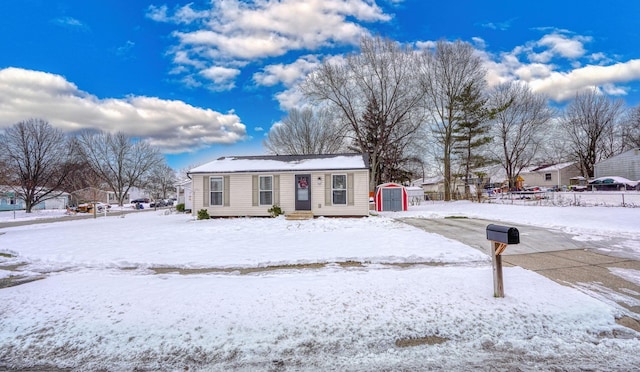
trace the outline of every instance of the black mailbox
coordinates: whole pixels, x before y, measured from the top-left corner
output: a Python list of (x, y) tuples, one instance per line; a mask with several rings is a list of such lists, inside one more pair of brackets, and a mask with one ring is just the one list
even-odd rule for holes
[(493, 241), (506, 244), (519, 244), (519, 232), (517, 228), (492, 224), (489, 224), (486, 228), (486, 233), (487, 239)]

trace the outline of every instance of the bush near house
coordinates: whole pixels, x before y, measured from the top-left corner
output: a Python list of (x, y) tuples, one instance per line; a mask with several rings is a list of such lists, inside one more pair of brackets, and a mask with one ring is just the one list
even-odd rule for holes
[(277, 217), (280, 215), (284, 214), (284, 211), (277, 205), (273, 205), (272, 208), (268, 209), (269, 214), (270, 212), (271, 217)]
[(198, 220), (209, 219), (210, 217), (207, 210), (205, 209), (200, 209), (197, 214), (197, 218)]

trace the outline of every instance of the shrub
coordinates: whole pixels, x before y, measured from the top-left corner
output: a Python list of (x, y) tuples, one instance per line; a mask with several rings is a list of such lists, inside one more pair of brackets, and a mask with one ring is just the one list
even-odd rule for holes
[(205, 209), (200, 209), (197, 214), (197, 218), (198, 220), (209, 219), (210, 217), (207, 210)]
[(183, 203), (181, 203), (176, 205), (176, 210), (179, 212), (184, 212), (185, 210), (185, 204)]
[(273, 205), (272, 208), (268, 209), (269, 214), (270, 212), (271, 217), (276, 217), (285, 213), (284, 212), (278, 205)]

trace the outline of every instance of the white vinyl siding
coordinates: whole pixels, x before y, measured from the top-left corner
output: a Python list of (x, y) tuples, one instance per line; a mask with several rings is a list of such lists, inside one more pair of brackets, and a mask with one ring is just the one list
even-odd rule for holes
[(347, 205), (347, 174), (333, 174), (331, 179), (332, 187), (332, 205)]
[[(287, 213), (295, 210), (295, 176), (296, 172), (265, 173), (210, 174), (193, 176), (193, 206), (192, 211), (194, 215), (199, 210), (205, 208), (212, 217), (222, 217), (269, 216), (268, 210), (272, 205), (260, 205), (260, 176), (272, 176), (272, 201)], [(346, 204), (332, 204), (332, 173), (327, 171), (321, 172), (309, 172), (314, 187), (311, 188), (312, 212), (317, 216), (365, 216), (369, 214), (369, 179), (367, 170), (353, 170), (355, 171), (333, 173), (337, 175), (346, 175)], [(222, 180), (223, 186), (223, 207), (210, 205), (210, 189), (212, 176)]]
[(273, 199), (273, 176), (259, 176), (259, 204), (262, 205), (271, 206), (274, 204)]

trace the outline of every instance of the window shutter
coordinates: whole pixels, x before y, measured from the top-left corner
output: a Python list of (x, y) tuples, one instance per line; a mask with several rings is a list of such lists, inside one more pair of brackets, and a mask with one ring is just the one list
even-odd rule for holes
[(332, 205), (332, 175), (330, 174), (325, 174), (325, 205)]
[(353, 182), (354, 184), (354, 174), (352, 173), (348, 173), (347, 176), (347, 204), (351, 206), (354, 205), (354, 187)]
[(204, 176), (203, 179), (203, 200), (202, 207), (209, 206), (211, 202), (210, 191), (209, 193), (210, 183), (210, 177)]
[(280, 179), (279, 175), (274, 175), (273, 178), (273, 201), (275, 205), (280, 205)]
[(224, 200), (223, 202), (225, 207), (229, 207), (230, 205), (230, 176), (224, 176), (223, 180), (224, 194), (223, 196)]
[(257, 175), (253, 175), (252, 178), (252, 206), (254, 206), (254, 207), (259, 205), (259, 188), (258, 181), (259, 183), (259, 178)]

